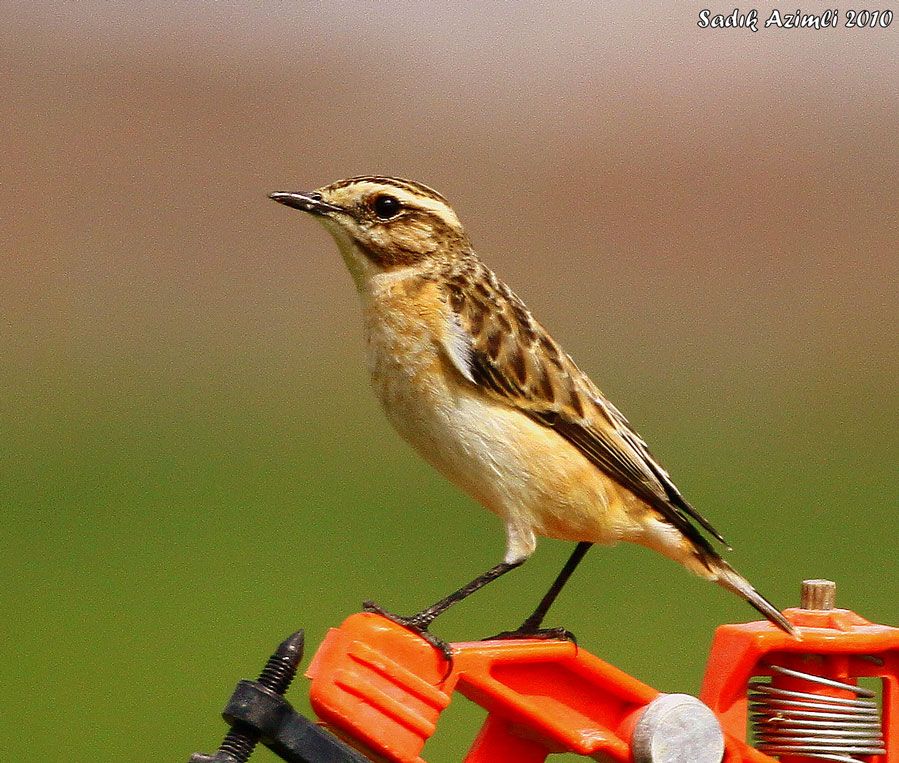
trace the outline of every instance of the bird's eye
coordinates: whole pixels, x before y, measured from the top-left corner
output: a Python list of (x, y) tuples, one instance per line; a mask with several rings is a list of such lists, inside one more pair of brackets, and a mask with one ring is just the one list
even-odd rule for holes
[(380, 219), (387, 220), (397, 215), (400, 210), (400, 203), (395, 197), (388, 195), (379, 195), (374, 200), (373, 205), (373, 209), (375, 213)]

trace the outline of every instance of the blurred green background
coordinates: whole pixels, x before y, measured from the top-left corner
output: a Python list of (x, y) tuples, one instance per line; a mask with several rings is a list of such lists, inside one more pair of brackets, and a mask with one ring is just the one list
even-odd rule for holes
[[(896, 434), (899, 62), (898, 30), (700, 31), (694, 4), (457, 3), (0, 2), (2, 298), (0, 389), (3, 647), (2, 758), (12, 761), (186, 760), (191, 751), (213, 749), (224, 729), (217, 716), (236, 679), (252, 675), (280, 638), (303, 625), (310, 647), (369, 596), (402, 613), (426, 605), (502, 558), (500, 524), (432, 472), (390, 431), (366, 385), (355, 293), (331, 242), (318, 225), (265, 199), (269, 190), (306, 189), (354, 174), (390, 173), (436, 186), (455, 204), (477, 248), (634, 423), (689, 497), (732, 541), (731, 561), (782, 607), (796, 603), (802, 577), (835, 577), (839, 602), (876, 621), (897, 624)], [(584, 647), (664, 690), (696, 691), (714, 625), (755, 618), (748, 606), (640, 548), (593, 550), (549, 619), (576, 631)], [(449, 639), (476, 638), (516, 624), (533, 606), (571, 549), (545, 540), (527, 565), (438, 620), (435, 630)], [(479, 711), (460, 698), (426, 751), (434, 762), (459, 760), (478, 725)], [(300, 680), (291, 697), (305, 708)]]

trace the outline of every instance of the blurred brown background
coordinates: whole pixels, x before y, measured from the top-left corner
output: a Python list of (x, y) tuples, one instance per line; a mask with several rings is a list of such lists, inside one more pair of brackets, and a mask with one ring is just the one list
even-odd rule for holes
[[(696, 4), (382, 3), (352, 1), (339, 4), (202, 2), (0, 2), (0, 110), (3, 126), (0, 363), (0, 498), (3, 508), (4, 684), (18, 687), (2, 747), (8, 760), (179, 760), (218, 741), (217, 714), (236, 678), (252, 674), (280, 637), (305, 624), (311, 645), (369, 596), (399, 611), (414, 611), (499, 560), (504, 543), (499, 524), (431, 472), (390, 431), (366, 387), (355, 293), (329, 238), (307, 219), (265, 199), (272, 190), (304, 190), (353, 174), (398, 174), (431, 184), (454, 202), (477, 248), (641, 431), (687, 495), (731, 539), (734, 563), (783, 607), (795, 602), (801, 577), (836, 577), (840, 602), (877, 621), (897, 623), (896, 336), (899, 19), (886, 30), (699, 30)], [(585, 647), (662, 689), (696, 691), (713, 625), (753, 618), (748, 607), (638, 548), (592, 551), (551, 619), (574, 630)], [(450, 638), (477, 637), (516, 624), (535, 602), (570, 549), (545, 541), (530, 564), (438, 621), (436, 631)], [(429, 748), (431, 761), (457, 761), (477, 726), (478, 711), (459, 701)]]

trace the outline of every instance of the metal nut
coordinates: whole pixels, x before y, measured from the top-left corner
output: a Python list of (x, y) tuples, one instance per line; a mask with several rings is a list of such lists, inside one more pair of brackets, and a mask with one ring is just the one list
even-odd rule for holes
[(720, 763), (724, 754), (724, 737), (720, 724), (711, 710), (697, 698), (684, 694), (662, 694), (649, 704), (637, 723), (632, 738), (632, 748), (634, 763)]

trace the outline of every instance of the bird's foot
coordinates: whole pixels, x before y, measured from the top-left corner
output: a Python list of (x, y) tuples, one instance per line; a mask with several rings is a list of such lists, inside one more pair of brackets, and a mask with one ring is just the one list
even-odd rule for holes
[(362, 606), (363, 611), (377, 614), (415, 633), (442, 654), (448, 665), (448, 672), (452, 670), (453, 654), (451, 645), (428, 630), (433, 618), (428, 616), (423, 617), (421, 613), (408, 617), (401, 616), (388, 611), (371, 600), (365, 600)]
[(533, 628), (525, 624), (517, 629), (510, 631), (504, 631), (484, 639), (482, 641), (499, 640), (526, 639), (549, 640), (560, 640), (569, 641), (577, 645), (577, 639), (574, 633), (562, 627), (550, 628)]

